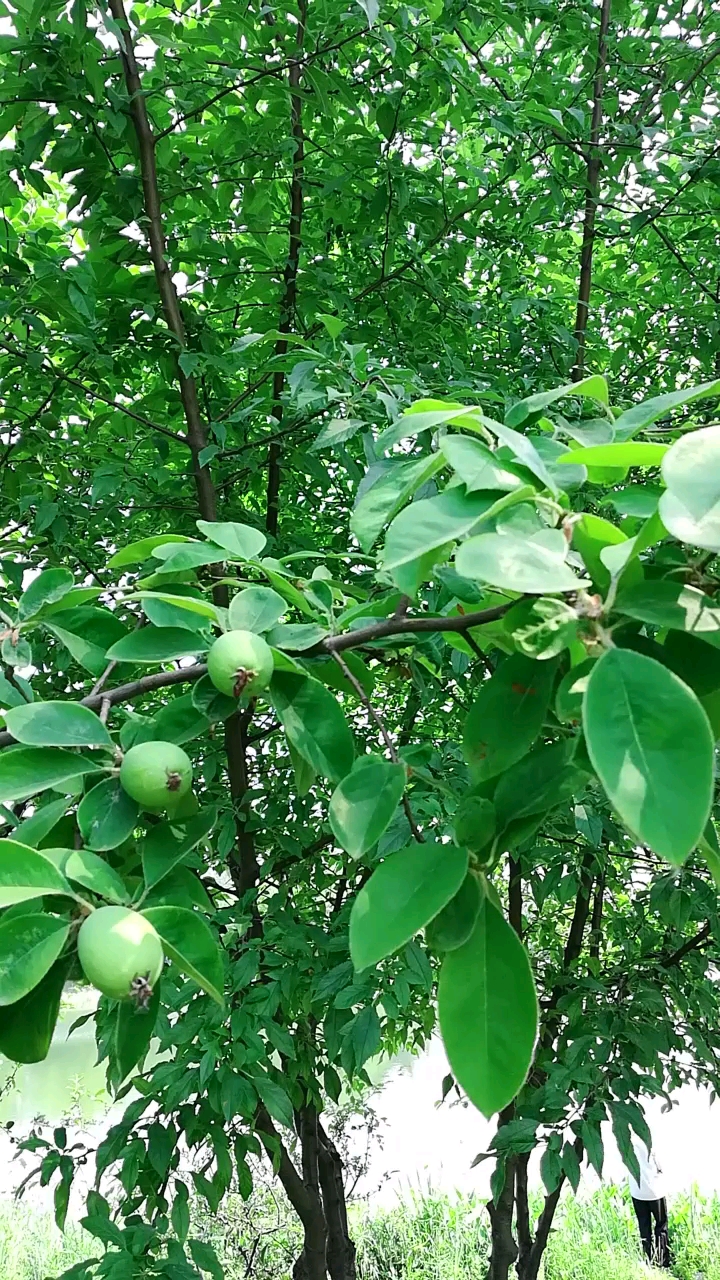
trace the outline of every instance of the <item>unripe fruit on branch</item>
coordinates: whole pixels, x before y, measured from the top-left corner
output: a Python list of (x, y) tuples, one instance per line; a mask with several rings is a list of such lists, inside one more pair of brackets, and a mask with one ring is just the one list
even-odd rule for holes
[(192, 782), (192, 765), (186, 753), (175, 744), (160, 741), (139, 743), (131, 748), (124, 756), (120, 770), (120, 782), (124, 789), (141, 807), (154, 812), (162, 812), (168, 805), (175, 808), (181, 798), (189, 792)]
[(271, 649), (263, 638), (251, 631), (235, 630), (226, 633), (218, 638), (210, 649), (207, 658), (208, 673), (213, 684), (222, 693), (230, 697), (253, 696), (268, 686), (273, 673), (274, 663)]
[(106, 996), (113, 999), (134, 999), (141, 1006), (146, 1005), (162, 970), (164, 957), (161, 940), (155, 929), (141, 914), (121, 906), (106, 906), (94, 910), (82, 924), (77, 938), (78, 955), (84, 974), (90, 983)]

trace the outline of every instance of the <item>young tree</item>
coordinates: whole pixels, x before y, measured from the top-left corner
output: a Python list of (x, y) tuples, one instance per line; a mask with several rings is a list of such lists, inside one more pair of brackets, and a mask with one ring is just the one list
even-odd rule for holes
[[(717, 307), (708, 292), (715, 236), (706, 212), (715, 172), (709, 129), (698, 131), (714, 50), (707, 27), (673, 9), (677, 37), (635, 5), (618, 19), (569, 9), (543, 28), (531, 6), (514, 17), (434, 5), (426, 12), (376, 5), (174, 11), (151, 5), (99, 13), (77, 0), (69, 10), (13, 10), (7, 45), (4, 253), (11, 335), (3, 340), (5, 575), (0, 790), (9, 837), (0, 846), (0, 1049), (16, 1059), (46, 1053), (64, 982), (83, 973), (104, 993), (97, 1029), (114, 1088), (123, 1089), (155, 1033), (172, 1058), (131, 1079), (142, 1093), (99, 1153), (99, 1169), (119, 1168), (123, 1196), (116, 1220), (94, 1192), (89, 1225), (112, 1246), (99, 1275), (197, 1274), (209, 1255), (188, 1237), (187, 1188), (177, 1173), (184, 1149), (200, 1154), (194, 1185), (213, 1208), (234, 1177), (249, 1190), (247, 1155), (266, 1148), (305, 1229), (297, 1277), (353, 1277), (339, 1159), (322, 1125), (322, 1105), (380, 1049), (422, 1043), (432, 1027), (433, 964), (415, 936), (426, 926), (439, 969), (440, 1022), (457, 1082), (485, 1113), (506, 1112), (527, 1074), (537, 1034), (537, 1002), (519, 933), (525, 933), (544, 997), (538, 1057), (512, 1122), (538, 1118), (532, 1134), (548, 1138), (548, 1178), (573, 1175), (572, 1155), (550, 1160), (574, 1110), (543, 1099), (579, 1015), (563, 984), (587, 1001), (582, 940), (611, 1000), (615, 954), (631, 909), (614, 868), (621, 854), (643, 846), (679, 866), (710, 830), (714, 701), (716, 433), (697, 420), (666, 415), (719, 394), (718, 382), (687, 386), (687, 349), (667, 336), (687, 330), (698, 377), (712, 372)], [(521, 891), (568, 856), (569, 804), (601, 808), (603, 795), (633, 836), (630, 845), (605, 816), (600, 851), (577, 865), (579, 903), (568, 930), (521, 905)], [(494, 1214), (498, 1276), (515, 1200), (521, 1254), (527, 1241), (518, 1129), (504, 1123), (497, 1143), (506, 1180)], [(583, 363), (610, 367), (636, 393), (656, 377), (677, 391), (613, 412), (603, 377), (580, 378)], [(592, 1100), (567, 1082), (584, 1124), (648, 1086), (633, 1079), (624, 1098), (601, 1062)], [(74, 1167), (67, 1152), (52, 1143), (43, 1158), (62, 1219)], [(584, 925), (591, 894), (617, 924), (602, 947)], [(680, 907), (660, 954), (672, 956), (694, 936)], [(580, 286), (573, 219), (586, 215)], [(579, 100), (592, 80), (594, 109), (588, 137)], [(510, 922), (497, 910), (510, 856)], [(637, 478), (662, 461), (664, 490), (658, 485)], [(579, 294), (574, 336), (567, 307)]]

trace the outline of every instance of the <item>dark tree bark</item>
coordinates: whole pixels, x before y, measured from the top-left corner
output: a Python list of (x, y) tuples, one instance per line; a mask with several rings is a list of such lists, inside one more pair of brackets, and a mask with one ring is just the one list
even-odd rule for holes
[(319, 1175), (328, 1233), (327, 1264), (331, 1280), (356, 1280), (356, 1249), (349, 1232), (343, 1175), (342, 1159), (332, 1140), (318, 1120), (319, 1153)]

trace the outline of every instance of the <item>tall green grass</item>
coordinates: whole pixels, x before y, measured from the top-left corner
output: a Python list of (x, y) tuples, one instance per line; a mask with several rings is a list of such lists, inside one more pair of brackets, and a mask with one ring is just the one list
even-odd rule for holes
[[(410, 1195), (392, 1207), (369, 1212), (356, 1207), (353, 1212), (353, 1232), (358, 1248), (360, 1280), (484, 1280), (488, 1248), (487, 1214), (482, 1199), (469, 1195), (448, 1196), (430, 1193)], [(590, 1196), (563, 1198), (547, 1250), (542, 1280), (660, 1280), (669, 1273), (651, 1271), (642, 1261), (633, 1211), (627, 1192), (605, 1186)], [(216, 1217), (197, 1212), (191, 1233), (212, 1241), (225, 1268), (227, 1280), (290, 1280), (291, 1267), (300, 1245), (299, 1231), (283, 1200), (264, 1190), (247, 1203), (229, 1196)], [(0, 1203), (0, 1280), (54, 1280), (65, 1269), (96, 1251), (98, 1244), (72, 1223), (63, 1236), (57, 1231), (49, 1214), (7, 1201)], [(671, 1205), (670, 1220), (675, 1280), (720, 1280), (720, 1199), (694, 1193), (677, 1198)]]

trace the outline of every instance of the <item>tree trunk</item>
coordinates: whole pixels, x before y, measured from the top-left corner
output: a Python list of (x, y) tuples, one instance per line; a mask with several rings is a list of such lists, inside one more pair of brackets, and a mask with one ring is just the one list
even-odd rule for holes
[(349, 1235), (342, 1160), (337, 1148), (325, 1131), (322, 1124), (318, 1122), (319, 1152), (319, 1174), (328, 1234), (327, 1263), (331, 1280), (357, 1280), (355, 1245)]
[[(487, 1206), (491, 1222), (491, 1253), (486, 1280), (509, 1280), (511, 1270), (518, 1257), (518, 1249), (513, 1233), (513, 1216), (515, 1196), (515, 1160), (509, 1157), (505, 1166), (505, 1183), (496, 1204), (492, 1199)], [(502, 1118), (501, 1112), (501, 1123), (507, 1123)]]

